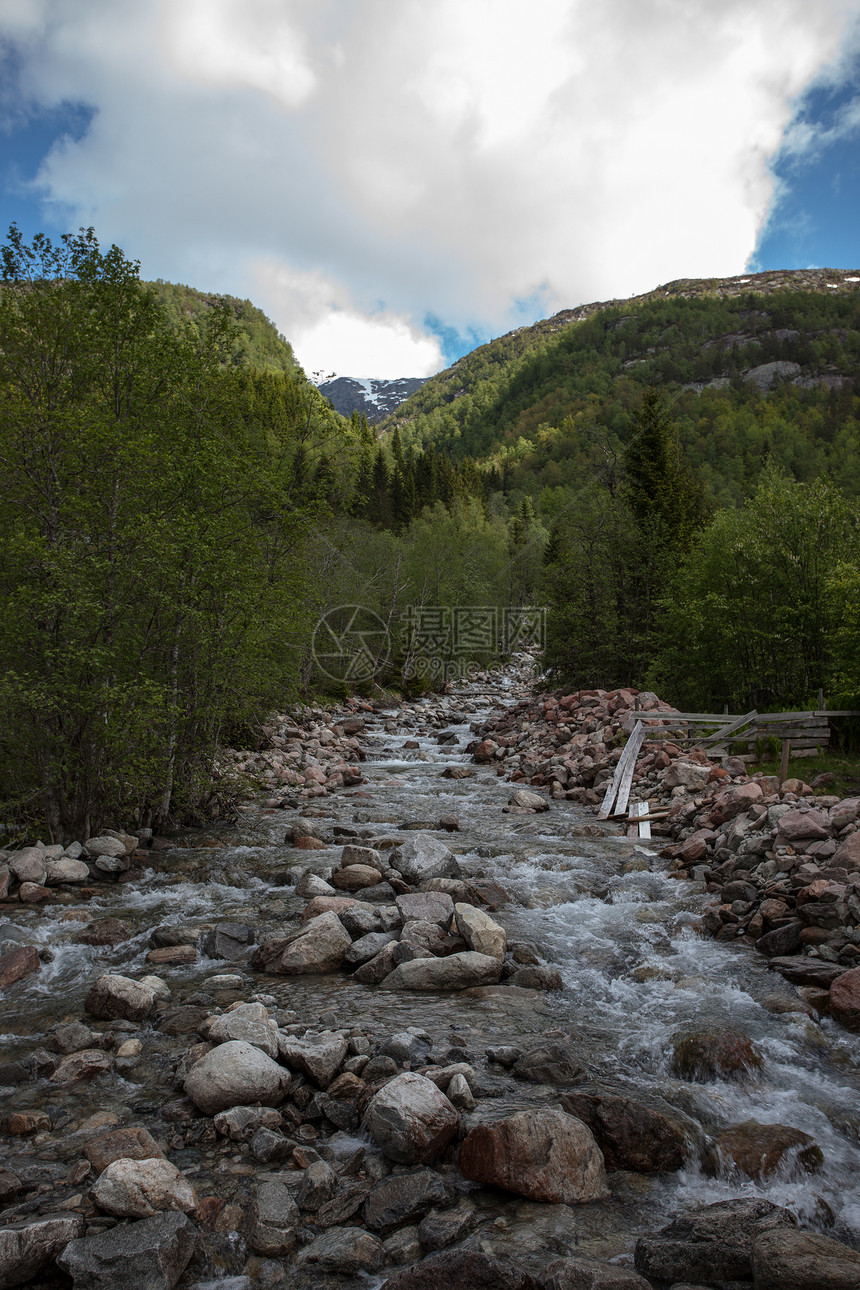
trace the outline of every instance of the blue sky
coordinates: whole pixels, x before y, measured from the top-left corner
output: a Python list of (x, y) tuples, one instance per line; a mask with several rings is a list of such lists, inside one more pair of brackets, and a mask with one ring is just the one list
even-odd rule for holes
[(0, 222), (54, 235), (93, 223), (100, 238), (141, 261), (141, 273), (254, 299), (292, 341), (306, 370), (372, 376), (426, 375), (492, 336), (581, 302), (631, 295), (683, 276), (722, 276), (772, 268), (860, 268), (860, 0), (683, 0), (534, 0), (528, 25), (514, 0), (189, 0), (2, 0), (0, 15)]

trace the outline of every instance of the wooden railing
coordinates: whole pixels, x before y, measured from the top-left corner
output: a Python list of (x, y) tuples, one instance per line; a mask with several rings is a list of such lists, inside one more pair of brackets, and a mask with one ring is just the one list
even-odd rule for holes
[(746, 746), (747, 752), (738, 754), (748, 760), (756, 760), (756, 742), (765, 739), (775, 739), (781, 742), (790, 741), (792, 756), (812, 756), (828, 750), (832, 734), (830, 719), (840, 717), (860, 717), (859, 710), (831, 710), (820, 708), (812, 710), (772, 713), (758, 713), (755, 709), (745, 714), (718, 714), (651, 711), (632, 712), (627, 724), (630, 729), (638, 722), (642, 722), (646, 738), (672, 741), (681, 747), (696, 746), (704, 748), (713, 759), (731, 756), (730, 745), (741, 744)]

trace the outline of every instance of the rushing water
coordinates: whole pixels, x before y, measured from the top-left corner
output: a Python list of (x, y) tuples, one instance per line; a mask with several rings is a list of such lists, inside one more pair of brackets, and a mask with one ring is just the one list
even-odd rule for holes
[[(59, 904), (16, 914), (0, 924), (0, 941), (29, 941), (50, 949), (54, 959), (7, 994), (0, 1062), (31, 1055), (56, 1020), (83, 1018), (83, 999), (91, 981), (103, 971), (158, 972), (178, 999), (221, 1005), (255, 994), (306, 1023), (359, 1025), (382, 1034), (414, 1025), (461, 1039), (478, 1068), (487, 1044), (535, 1042), (548, 1032), (571, 1037), (591, 1078), (610, 1081), (622, 1090), (656, 1092), (712, 1134), (744, 1120), (793, 1126), (812, 1135), (825, 1155), (821, 1172), (798, 1180), (777, 1175), (760, 1183), (705, 1175), (697, 1167), (647, 1180), (632, 1175), (618, 1183), (612, 1203), (582, 1207), (579, 1236), (586, 1247), (611, 1256), (629, 1248), (633, 1236), (688, 1205), (743, 1195), (760, 1195), (792, 1209), (809, 1225), (836, 1219), (833, 1234), (860, 1248), (860, 1055), (856, 1036), (809, 1015), (797, 995), (754, 950), (704, 939), (695, 928), (705, 898), (698, 886), (669, 879), (655, 843), (580, 835), (594, 815), (571, 802), (554, 802), (549, 812), (531, 817), (502, 812), (511, 788), (491, 768), (477, 767), (468, 779), (441, 778), (443, 766), (468, 762), (469, 724), (506, 699), (506, 690), (466, 686), (448, 702), (457, 744), (437, 745), (439, 725), (423, 724), (421, 703), (368, 721), (366, 785), (309, 803), (303, 813), (331, 827), (346, 826), (374, 842), (401, 835), (407, 826), (434, 828), (445, 813), (459, 816), (460, 833), (438, 833), (456, 852), (465, 877), (487, 877), (503, 884), (513, 899), (498, 915), (512, 942), (524, 942), (560, 971), (566, 989), (556, 993), (497, 992), (480, 998), (400, 994), (355, 983), (345, 976), (258, 979), (245, 968), (203, 959), (190, 966), (154, 969), (145, 962), (153, 926), (239, 920), (271, 933), (304, 904), (283, 881), (285, 868), (327, 870), (338, 851), (299, 852), (282, 841), (294, 811), (252, 809), (233, 833), (191, 837), (134, 882), (110, 885), (85, 907)], [(764, 1067), (744, 1082), (682, 1082), (671, 1072), (672, 1038), (681, 1029), (722, 1024), (750, 1035), (765, 1056)], [(123, 1077), (104, 1077), (68, 1099), (68, 1159), (76, 1158), (75, 1131), (95, 1109), (156, 1105), (176, 1094), (164, 1083), (168, 1051), (150, 1031), (143, 1060)], [(84, 918), (120, 917), (134, 936), (112, 949), (76, 945), (72, 938)], [(500, 1080), (500, 1097), (479, 1103), (479, 1113), (495, 1115), (548, 1098), (546, 1088)], [(520, 1227), (538, 1222), (541, 1207), (511, 1201), (512, 1211), (494, 1227), (494, 1247), (503, 1252)], [(15, 1108), (47, 1106), (59, 1095), (43, 1082), (15, 1089)], [(247, 983), (239, 993), (206, 985), (208, 977), (238, 970)]]

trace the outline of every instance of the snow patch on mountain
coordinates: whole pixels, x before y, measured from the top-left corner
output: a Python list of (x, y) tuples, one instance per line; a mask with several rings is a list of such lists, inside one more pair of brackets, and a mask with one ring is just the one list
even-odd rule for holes
[(337, 411), (346, 416), (350, 416), (354, 410), (365, 415), (369, 423), (378, 422), (391, 413), (412, 394), (424, 384), (426, 378), (399, 378), (386, 380), (373, 378), (340, 377), (321, 383), (319, 389)]

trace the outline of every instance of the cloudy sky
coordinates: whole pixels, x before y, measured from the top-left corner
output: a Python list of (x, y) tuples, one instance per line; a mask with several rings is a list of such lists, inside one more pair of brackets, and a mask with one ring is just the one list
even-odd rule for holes
[(384, 377), (429, 374), (485, 339), (583, 301), (628, 296), (677, 277), (727, 275), (771, 267), (860, 267), (860, 0), (529, 0), (263, 0), (0, 0), (0, 219), (51, 235), (89, 225), (141, 263), (141, 274), (250, 298), (272, 316), (308, 371)]

